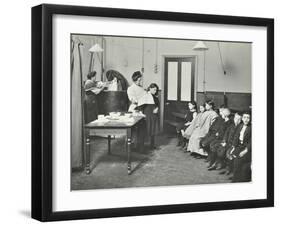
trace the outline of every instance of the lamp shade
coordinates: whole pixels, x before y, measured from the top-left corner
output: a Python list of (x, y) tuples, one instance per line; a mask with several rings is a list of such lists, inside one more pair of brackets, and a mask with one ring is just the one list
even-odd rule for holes
[(203, 41), (198, 41), (193, 48), (193, 50), (199, 51), (208, 50), (208, 48)]
[(92, 46), (89, 50), (89, 52), (95, 53), (99, 52), (103, 52), (103, 50), (100, 46), (99, 44), (96, 44)]

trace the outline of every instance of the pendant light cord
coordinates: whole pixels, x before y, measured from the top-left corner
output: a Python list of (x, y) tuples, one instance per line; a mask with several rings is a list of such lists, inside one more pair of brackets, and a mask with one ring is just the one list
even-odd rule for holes
[(217, 43), (219, 52), (221, 66), (223, 71), (224, 75), (226, 75), (226, 73), (223, 62), (222, 57), (220, 46), (219, 42)]

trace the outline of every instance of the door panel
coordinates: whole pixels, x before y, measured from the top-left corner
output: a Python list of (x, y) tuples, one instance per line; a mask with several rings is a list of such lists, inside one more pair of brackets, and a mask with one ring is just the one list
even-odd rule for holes
[(178, 82), (177, 78), (178, 74), (178, 62), (168, 62), (168, 72), (167, 76), (168, 78), (167, 95), (167, 99), (170, 100), (177, 100), (178, 90)]
[(183, 101), (191, 101), (191, 87), (192, 63), (190, 62), (182, 62), (181, 65), (181, 93), (180, 100)]

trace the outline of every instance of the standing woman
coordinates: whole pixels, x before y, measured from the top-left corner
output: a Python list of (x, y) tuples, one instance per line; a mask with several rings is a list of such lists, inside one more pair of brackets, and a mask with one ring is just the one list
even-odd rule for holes
[(134, 110), (138, 110), (142, 108), (142, 105), (149, 104), (154, 104), (154, 102), (152, 96), (149, 94), (147, 92), (142, 86), (142, 73), (139, 71), (137, 71), (133, 73), (132, 78), (133, 83), (127, 90), (128, 99), (130, 100), (130, 106), (128, 110), (129, 112), (133, 112)]
[[(145, 97), (149, 96), (151, 100), (150, 104), (154, 104), (153, 97), (147, 93), (147, 92), (142, 86), (142, 73), (139, 71), (137, 71), (133, 73), (132, 78), (133, 83), (129, 88), (128, 86), (127, 92), (128, 98), (130, 102), (130, 106), (129, 107), (128, 112), (133, 112), (137, 110), (141, 110), (147, 102), (141, 101), (146, 98)], [(136, 143), (137, 149), (141, 152), (145, 151), (144, 150), (144, 143), (146, 128), (146, 124), (144, 120), (142, 120), (133, 136), (133, 143)]]
[(84, 86), (85, 94), (85, 123), (88, 123), (96, 119), (99, 111), (98, 110), (98, 104), (97, 95), (105, 88), (105, 84), (101, 84), (101, 85), (97, 82), (96, 81), (96, 71), (91, 71), (87, 76), (87, 81), (86, 79)]
[(155, 145), (155, 136), (159, 131), (159, 121), (160, 103), (158, 97), (159, 88), (157, 84), (153, 83), (148, 87), (147, 91), (152, 95), (154, 102), (154, 104), (146, 104), (143, 108), (143, 113), (145, 114), (146, 118), (146, 123), (147, 135), (149, 139), (150, 137), (150, 148), (154, 149), (158, 148)]

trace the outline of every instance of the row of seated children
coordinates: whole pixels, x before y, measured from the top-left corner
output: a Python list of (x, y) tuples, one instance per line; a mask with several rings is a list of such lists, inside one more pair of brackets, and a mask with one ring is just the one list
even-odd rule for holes
[[(251, 180), (251, 116), (250, 112), (245, 112), (241, 113), (239, 112), (231, 113), (230, 109), (224, 106), (219, 107), (219, 112), (215, 112), (214, 103), (211, 101), (207, 101), (204, 106), (200, 106), (200, 111), (190, 123), (186, 128), (181, 129), (181, 134), (182, 136), (181, 141), (184, 146), (185, 152), (189, 152), (196, 158), (205, 158), (205, 160), (208, 164), (206, 169), (211, 170), (223, 170), (219, 173), (228, 175), (233, 174), (231, 177), (232, 182), (245, 182)], [(192, 105), (196, 108), (196, 103), (192, 101)]]

